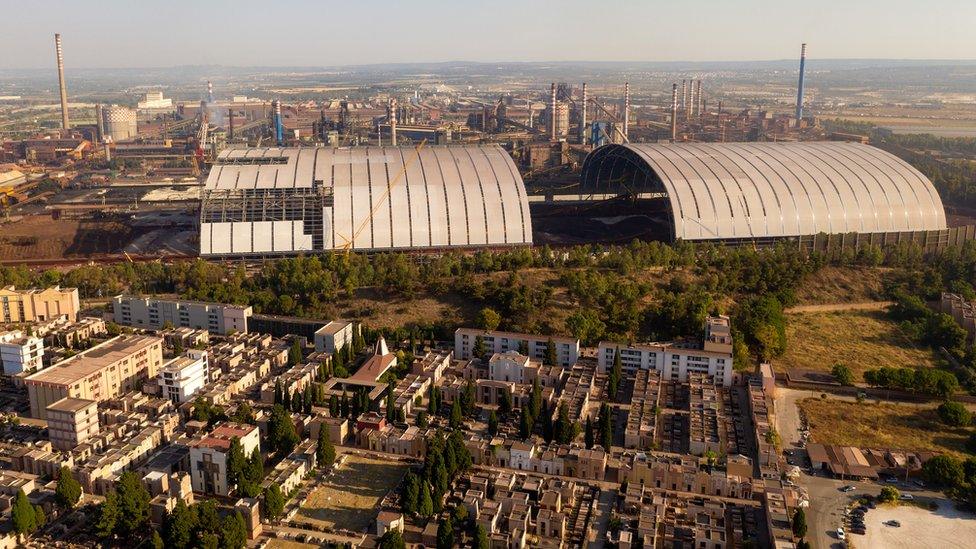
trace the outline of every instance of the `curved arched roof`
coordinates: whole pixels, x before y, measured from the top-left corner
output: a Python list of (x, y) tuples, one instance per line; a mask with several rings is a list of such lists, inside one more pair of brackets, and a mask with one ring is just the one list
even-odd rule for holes
[[(532, 244), (532, 227), (525, 186), (511, 157), (498, 145), (465, 145), (461, 146), (242, 148), (224, 150), (218, 157), (205, 185), (204, 220), (216, 226), (202, 229), (201, 249), (203, 253), (257, 253), (287, 251), (307, 251), (337, 249), (379, 250), (518, 245)], [(259, 201), (268, 196), (290, 200), (300, 195), (307, 206), (309, 196), (322, 197), (322, 216), (288, 212), (256, 218), (253, 207), (248, 207), (249, 216), (229, 217), (220, 210), (242, 194)], [(232, 221), (230, 244), (224, 245), (223, 229), (214, 222)], [(278, 227), (295, 235), (264, 237), (263, 230), (277, 231)], [(256, 224), (247, 235), (248, 227), (237, 227), (245, 219)], [(310, 233), (321, 234), (321, 238), (308, 239)], [(257, 229), (257, 223), (273, 221)], [(209, 237), (207, 249), (202, 240)], [(293, 223), (302, 223), (299, 231)]]
[(673, 237), (687, 240), (742, 239), (811, 235), (821, 233), (876, 233), (946, 229), (946, 221), (942, 202), (930, 181), (908, 163), (875, 147), (845, 142), (611, 144), (593, 151), (584, 162), (582, 177), (583, 192), (613, 192), (666, 191), (673, 215)]

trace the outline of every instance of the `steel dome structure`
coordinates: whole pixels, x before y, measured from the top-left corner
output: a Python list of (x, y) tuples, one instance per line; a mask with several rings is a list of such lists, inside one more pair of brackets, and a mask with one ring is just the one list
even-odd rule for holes
[(947, 229), (942, 200), (929, 180), (911, 165), (878, 148), (851, 142), (761, 142), (753, 143), (608, 144), (592, 152), (584, 162), (580, 181), (583, 194), (665, 193), (670, 205), (672, 239), (699, 240), (747, 240), (841, 233), (898, 233)]
[(518, 246), (532, 244), (532, 228), (525, 186), (511, 157), (498, 145), (465, 145), (461, 146), (236, 148), (221, 151), (206, 181), (202, 199), (200, 251), (203, 256), (241, 256), (294, 254), (331, 250), (358, 250), (367, 251)]

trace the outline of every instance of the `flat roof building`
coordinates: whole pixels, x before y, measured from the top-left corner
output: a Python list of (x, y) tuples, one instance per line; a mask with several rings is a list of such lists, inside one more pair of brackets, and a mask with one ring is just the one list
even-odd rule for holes
[(187, 300), (173, 300), (127, 295), (117, 295), (112, 300), (115, 321), (122, 325), (145, 329), (159, 330), (168, 324), (172, 326), (208, 330), (210, 334), (225, 335), (232, 333), (246, 333), (248, 329), (248, 320), (252, 313), (252, 307)]
[(77, 288), (63, 288), (56, 286), (45, 289), (36, 289), (18, 290), (13, 286), (8, 286), (0, 289), (0, 323), (42, 322), (52, 320), (62, 316), (66, 317), (68, 321), (73, 322), (77, 321), (80, 304)]
[(177, 404), (188, 402), (196, 392), (203, 388), (209, 380), (209, 357), (207, 351), (190, 349), (182, 356), (175, 358), (163, 365), (158, 374), (159, 383), (163, 397)]
[(42, 339), (25, 334), (19, 329), (0, 333), (0, 360), (5, 375), (14, 375), (23, 372), (33, 372), (43, 368), (44, 343)]
[(143, 383), (156, 375), (162, 363), (162, 339), (157, 337), (133, 335), (122, 335), (109, 340), (29, 376), (25, 379), (31, 406), (31, 415), (36, 418), (47, 419), (47, 406), (67, 397), (101, 401), (115, 398), (131, 391), (140, 389)]
[(354, 335), (354, 323), (347, 321), (332, 321), (317, 330), (314, 334), (315, 351), (319, 352), (334, 353), (352, 343)]
[(64, 398), (46, 407), (49, 438), (54, 448), (61, 450), (70, 450), (87, 441), (99, 432), (98, 406), (96, 401), (92, 400), (73, 398)]
[(572, 367), (578, 361), (580, 344), (578, 339), (566, 337), (537, 335), (511, 332), (493, 331), (486, 331), (474, 328), (458, 328), (455, 332), (455, 358), (459, 360), (467, 360), (473, 357), (473, 350), (476, 340), (480, 336), (484, 344), (486, 352), (489, 356), (495, 353), (503, 353), (512, 350), (521, 352), (533, 360), (544, 361), (548, 341), (552, 340), (555, 345), (558, 365), (565, 367)]

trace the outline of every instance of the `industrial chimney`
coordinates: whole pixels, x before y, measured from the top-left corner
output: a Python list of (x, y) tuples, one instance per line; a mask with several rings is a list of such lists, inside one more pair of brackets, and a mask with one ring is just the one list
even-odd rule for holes
[(69, 127), (67, 93), (64, 73), (63, 54), (61, 38), (60, 34), (55, 33), (56, 56), (59, 82), (62, 119), (62, 129), (68, 131)]
[(273, 121), (273, 127), (276, 143), (279, 147), (284, 144), (284, 138), (283, 125), (280, 100), (276, 99), (272, 101)]
[(702, 82), (699, 78), (696, 83), (696, 90), (695, 94), (696, 98), (695, 113), (698, 117), (702, 116), (703, 107), (702, 88)]
[(580, 120), (580, 144), (586, 145), (588, 140), (587, 137), (587, 104), (588, 100), (587, 93), (587, 85), (584, 81), (582, 85), (581, 117)]
[(625, 140), (629, 140), (629, 122), (630, 100), (629, 82), (626, 82), (624, 90), (624, 101), (623, 124), (623, 133)]
[(208, 80), (207, 85), (207, 103), (210, 104), (214, 103), (214, 99), (212, 82)]
[(551, 82), (550, 98), (549, 113), (550, 137), (553, 142), (557, 141), (557, 130), (556, 121), (557, 117), (556, 110), (557, 105), (556, 84)]
[(799, 71), (798, 90), (797, 94), (796, 115), (795, 113), (797, 127), (799, 127), (803, 112), (804, 86), (805, 56), (806, 58), (806, 43), (801, 44), (801, 51)]
[[(395, 147), (397, 144), (397, 133), (396, 129), (397, 123), (397, 102), (395, 97), (391, 97), (389, 103), (389, 111), (388, 118), (391, 134), (391, 145)], [(487, 125), (487, 120), (485, 122)]]
[(671, 141), (672, 143), (676, 142), (677, 132), (678, 99), (677, 83), (673, 83), (672, 88), (671, 117)]

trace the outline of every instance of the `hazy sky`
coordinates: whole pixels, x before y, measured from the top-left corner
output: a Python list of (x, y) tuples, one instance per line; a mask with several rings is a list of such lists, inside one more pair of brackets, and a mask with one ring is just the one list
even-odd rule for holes
[(972, 0), (573, 0), (350, 0), (340, 1), (286, 0), (0, 0), (0, 68), (40, 68), (53, 66), (53, 32), (62, 33), (68, 67), (146, 67), (197, 64), (319, 66), (395, 62), (468, 60), (473, 61), (546, 61), (579, 60), (661, 61), (757, 60), (795, 58), (801, 42), (809, 42), (811, 58), (901, 58), (976, 59), (976, 1)]

